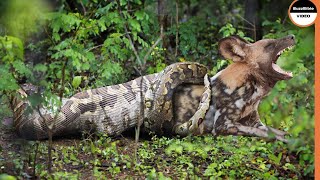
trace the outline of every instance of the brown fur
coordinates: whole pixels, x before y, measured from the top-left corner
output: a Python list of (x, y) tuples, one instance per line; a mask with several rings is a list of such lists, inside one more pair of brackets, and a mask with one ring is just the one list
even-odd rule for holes
[(200, 100), (201, 97), (204, 91), (204, 89), (203, 85), (184, 85), (178, 87), (175, 92), (174, 101), (174, 108), (175, 116), (174, 118), (176, 122), (183, 122), (186, 120), (190, 119), (196, 111), (198, 106), (199, 106)]
[[(250, 73), (251, 68), (246, 64), (244, 63), (235, 63), (228, 66), (228, 68), (223, 71), (222, 72), (220, 77), (222, 82), (232, 91), (234, 91), (236, 88), (241, 86), (245, 82), (247, 78)], [(234, 75), (237, 74), (237, 76)]]

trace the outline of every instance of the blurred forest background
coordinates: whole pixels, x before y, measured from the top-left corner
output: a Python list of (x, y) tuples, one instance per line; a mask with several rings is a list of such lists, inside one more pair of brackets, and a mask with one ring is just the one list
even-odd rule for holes
[[(187, 178), (192, 179), (205, 178), (241, 178), (250, 177), (261, 179), (292, 179), (313, 178), (314, 168), (314, 27), (300, 28), (293, 25), (288, 17), (287, 13), (291, 0), (169, 0), (28, 0), (0, 0), (0, 7), (0, 174), (0, 178), (18, 178), (81, 179), (94, 177), (98, 179), (139, 177), (153, 179)], [(19, 139), (12, 134), (13, 130), (10, 126), (9, 94), (16, 92), (20, 84), (28, 82), (43, 87), (43, 96), (58, 99), (59, 96), (69, 97), (77, 92), (87, 89), (125, 82), (140, 76), (160, 71), (168, 65), (176, 62), (193, 61), (207, 65), (213, 74), (226, 67), (230, 62), (223, 59), (218, 53), (217, 44), (220, 38), (232, 35), (238, 35), (251, 42), (264, 38), (279, 38), (293, 33), (296, 37), (297, 44), (293, 50), (282, 55), (277, 64), (294, 73), (294, 78), (288, 81), (279, 82), (269, 96), (263, 100), (259, 108), (261, 119), (265, 124), (290, 132), (290, 143), (268, 142), (255, 138), (235, 137), (230, 136), (214, 138), (210, 136), (200, 137), (175, 138), (153, 137), (148, 140), (140, 140), (138, 150), (133, 152), (134, 143), (128, 137), (112, 138), (102, 136), (95, 139), (67, 140), (54, 140), (51, 159), (47, 157), (48, 147), (46, 142), (30, 142)], [(37, 103), (41, 103), (40, 99), (32, 99)]]

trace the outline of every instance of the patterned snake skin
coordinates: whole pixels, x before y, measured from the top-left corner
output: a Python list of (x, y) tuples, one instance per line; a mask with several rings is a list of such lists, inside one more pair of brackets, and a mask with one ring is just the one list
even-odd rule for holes
[[(130, 128), (138, 125), (138, 122), (142, 123), (144, 130), (148, 132), (153, 132), (160, 135), (165, 133), (174, 134), (178, 134), (183, 136), (193, 133), (197, 131), (198, 121), (203, 119), (209, 107), (210, 97), (210, 84), (207, 75), (207, 67), (197, 63), (186, 62), (173, 64), (167, 67), (160, 73), (144, 76), (122, 84), (115, 85), (93, 89), (78, 93), (68, 99), (63, 99), (61, 110), (56, 115), (46, 108), (41, 108), (28, 113), (27, 109), (30, 103), (26, 99), (15, 96), (12, 100), (12, 104), (14, 115), (14, 124), (20, 136), (26, 139), (44, 139), (48, 138), (48, 126), (53, 128), (53, 136), (62, 136), (84, 132), (88, 131), (104, 133), (110, 136), (115, 136)], [(204, 85), (204, 91), (196, 113), (189, 119), (185, 119), (185, 122), (181, 122), (177, 123), (174, 118), (173, 107), (173, 97), (176, 88), (183, 84), (195, 84)], [(26, 90), (18, 90), (22, 97), (27, 97)], [(143, 111), (144, 117), (141, 118), (141, 111)], [(25, 88), (29, 91), (33, 87)]]

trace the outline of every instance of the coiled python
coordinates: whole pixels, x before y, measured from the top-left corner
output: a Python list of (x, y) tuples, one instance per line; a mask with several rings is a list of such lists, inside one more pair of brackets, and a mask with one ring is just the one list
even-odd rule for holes
[[(203, 119), (209, 107), (210, 97), (210, 84), (207, 75), (207, 68), (201, 64), (188, 62), (173, 64), (167, 67), (160, 73), (144, 76), (122, 84), (115, 85), (93, 89), (78, 93), (68, 99), (63, 100), (60, 112), (55, 114), (43, 107), (38, 109), (34, 109), (31, 113), (26, 111), (30, 104), (25, 98), (28, 96), (26, 91), (34, 91), (32, 86), (27, 86), (22, 90), (18, 90), (22, 97), (16, 96), (12, 97), (12, 105), (14, 117), (14, 125), (19, 135), (27, 139), (44, 139), (48, 138), (48, 126), (52, 128), (53, 136), (62, 136), (79, 133), (87, 131), (104, 133), (111, 136), (115, 136), (132, 127), (137, 126), (139, 121), (146, 132), (154, 132), (157, 134), (178, 134), (182, 136), (192, 133), (197, 133), (199, 124)], [(187, 116), (176, 114), (176, 112), (181, 112), (174, 107), (184, 103), (176, 97), (182, 98), (186, 95), (187, 90), (182, 89), (184, 85), (197, 89), (198, 87), (197, 102), (191, 102), (195, 108), (190, 109)], [(144, 117), (140, 116), (144, 113)], [(184, 116), (188, 118), (180, 118)]]

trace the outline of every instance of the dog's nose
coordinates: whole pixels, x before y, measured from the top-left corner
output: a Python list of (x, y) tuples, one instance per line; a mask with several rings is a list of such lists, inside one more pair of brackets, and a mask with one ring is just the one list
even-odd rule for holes
[(289, 37), (287, 38), (294, 40), (295, 38), (296, 37), (292, 34), (287, 36)]

